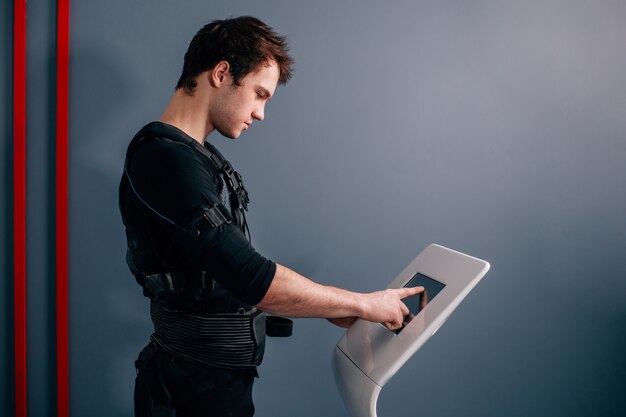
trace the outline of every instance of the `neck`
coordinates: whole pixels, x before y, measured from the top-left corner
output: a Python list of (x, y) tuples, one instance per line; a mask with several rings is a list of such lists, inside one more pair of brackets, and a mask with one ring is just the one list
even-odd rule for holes
[(178, 89), (175, 93), (159, 120), (160, 121), (174, 126), (181, 130), (201, 144), (203, 144), (207, 136), (214, 130), (213, 126), (209, 123), (208, 106), (208, 99), (202, 97), (198, 94), (190, 95), (185, 93), (183, 89)]

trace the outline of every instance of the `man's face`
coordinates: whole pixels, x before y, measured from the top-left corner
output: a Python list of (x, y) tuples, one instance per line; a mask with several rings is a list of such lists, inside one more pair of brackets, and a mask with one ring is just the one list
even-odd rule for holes
[(224, 83), (217, 93), (216, 98), (211, 104), (210, 115), (213, 126), (223, 136), (234, 139), (238, 138), (243, 131), (248, 129), (255, 119), (261, 122), (264, 118), (264, 109), (265, 105), (275, 92), (279, 77), (279, 70), (277, 65), (273, 60), (268, 64), (260, 66), (257, 70), (246, 75), (241, 81), (241, 86), (234, 85), (232, 76), (228, 73)]

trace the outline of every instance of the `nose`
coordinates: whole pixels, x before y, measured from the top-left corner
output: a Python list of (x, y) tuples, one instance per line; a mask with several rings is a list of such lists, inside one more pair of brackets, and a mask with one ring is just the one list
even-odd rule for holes
[(256, 107), (252, 113), (252, 117), (257, 120), (262, 121), (263, 121), (264, 117), (264, 106), (265, 104), (263, 103)]

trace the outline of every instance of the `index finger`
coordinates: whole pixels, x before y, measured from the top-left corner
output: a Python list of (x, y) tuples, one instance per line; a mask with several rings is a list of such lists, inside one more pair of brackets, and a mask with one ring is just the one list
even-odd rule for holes
[(400, 297), (401, 299), (421, 293), (425, 290), (423, 286), (418, 286), (416, 287), (404, 288), (400, 289)]

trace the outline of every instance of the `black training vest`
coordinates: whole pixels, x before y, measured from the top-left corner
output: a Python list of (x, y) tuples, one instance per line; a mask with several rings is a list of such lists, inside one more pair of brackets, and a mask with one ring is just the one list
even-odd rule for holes
[[(178, 256), (164, 230), (153, 230), (149, 233), (142, 233), (132, 229), (126, 220), (124, 214), (124, 202), (129, 186), (132, 190), (134, 197), (158, 215), (159, 213), (143, 201), (133, 186), (126, 167), (132, 163), (133, 156), (148, 139), (158, 136), (150, 131), (149, 125), (139, 131), (130, 143), (126, 157), (124, 172), (120, 186), (120, 209), (125, 226), (128, 246), (126, 260), (138, 283), (143, 287), (144, 295), (160, 302), (170, 308), (200, 314), (225, 313), (233, 312), (243, 308), (247, 310), (252, 307), (233, 296), (203, 271), (186, 270), (178, 265)], [(159, 133), (158, 137), (164, 137), (170, 140), (183, 143), (201, 153), (209, 165), (221, 176), (229, 194), (232, 216), (222, 204), (209, 207), (198, 216), (198, 220), (191, 223), (201, 225), (197, 228), (189, 229), (170, 221), (170, 226), (194, 235), (210, 227), (216, 227), (223, 223), (235, 223), (246, 235), (250, 236), (245, 214), (249, 201), (248, 195), (240, 175), (215, 147), (206, 142), (204, 147), (193, 139), (180, 136), (172, 136)]]

